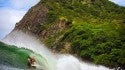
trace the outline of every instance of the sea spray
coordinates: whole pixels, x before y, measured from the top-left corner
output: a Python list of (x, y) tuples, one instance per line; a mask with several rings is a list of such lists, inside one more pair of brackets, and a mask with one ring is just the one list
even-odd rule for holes
[[(41, 55), (42, 57), (46, 59), (45, 66), (47, 65), (48, 68), (43, 69), (46, 70), (111, 70), (103, 66), (99, 66), (92, 64), (86, 63), (79, 60), (75, 57), (71, 55), (66, 55), (56, 54), (54, 55), (51, 51), (46, 48), (45, 47), (40, 41), (36, 39), (37, 38), (31, 35), (32, 34), (23, 33), (23, 32), (19, 30), (14, 30), (16, 31), (13, 31), (2, 40), (4, 42), (11, 45), (15, 45), (19, 47), (19, 48), (21, 47), (26, 48), (32, 50), (37, 53)], [(41, 66), (42, 68), (42, 65)]]
[(96, 65), (88, 63), (86, 63), (82, 61), (78, 60), (79, 59), (71, 55), (66, 54), (64, 55), (59, 55), (57, 63), (58, 63), (55, 70), (112, 70), (114, 69), (110, 69), (100, 65)]
[(3, 42), (10, 45), (15, 45), (20, 48), (22, 47), (28, 49), (29, 49), (35, 52), (36, 53), (40, 54), (41, 56), (45, 58), (47, 62), (44, 64), (48, 64), (45, 66), (47, 66), (47, 70), (55, 70), (54, 66), (55, 68), (55, 63), (56, 61), (52, 53), (46, 48), (44, 46), (41, 42), (29, 33), (24, 33), (20, 30), (15, 30), (17, 31), (13, 31), (5, 37), (2, 41)]
[(14, 68), (9, 66), (1, 65), (0, 66), (0, 70), (22, 70), (24, 69)]

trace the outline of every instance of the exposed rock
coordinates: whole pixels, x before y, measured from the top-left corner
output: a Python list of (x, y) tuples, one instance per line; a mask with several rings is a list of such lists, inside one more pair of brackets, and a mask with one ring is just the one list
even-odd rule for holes
[(46, 20), (46, 15), (48, 11), (48, 9), (41, 3), (43, 2), (39, 2), (36, 6), (32, 7), (23, 18), (18, 24), (17, 22), (15, 29), (20, 29), (26, 31), (30, 31), (34, 33), (38, 33), (39, 31), (37, 27), (37, 26), (42, 25), (43, 25)]

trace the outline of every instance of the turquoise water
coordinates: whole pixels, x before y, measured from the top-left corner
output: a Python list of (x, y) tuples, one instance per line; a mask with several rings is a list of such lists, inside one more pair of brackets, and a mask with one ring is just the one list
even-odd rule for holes
[(30, 50), (23, 48), (18, 48), (15, 46), (9, 45), (3, 44), (5, 43), (0, 42), (0, 65), (8, 66), (9, 67), (10, 66), (11, 67), (23, 69), (28, 69), (28, 64), (27, 66), (28, 60), (27, 61), (28, 57), (29, 56), (34, 57), (36, 60), (37, 64), (36, 64), (40, 69), (40, 67), (43, 68), (42, 66), (46, 67), (45, 66), (45, 61), (46, 61), (41, 55), (37, 54)]
[[(36, 61), (36, 65), (35, 63), (36, 69), (34, 70), (112, 70), (114, 69), (110, 69), (100, 65), (97, 65), (89, 63), (84, 62), (80, 60), (76, 57), (73, 56), (69, 54), (63, 54), (53, 53), (42, 44), (36, 37), (31, 35), (31, 34), (24, 33), (21, 31), (17, 30), (12, 32), (3, 39), (1, 43), (0, 41), (0, 70), (28, 70), (26, 69), (30, 70), (32, 69), (28, 69), (27, 62), (28, 56), (34, 57)], [(4, 44), (5, 42), (7, 44)], [(5, 45), (8, 44), (10, 45)], [(16, 46), (11, 46), (14, 45)], [(3, 41), (4, 43), (2, 43)]]

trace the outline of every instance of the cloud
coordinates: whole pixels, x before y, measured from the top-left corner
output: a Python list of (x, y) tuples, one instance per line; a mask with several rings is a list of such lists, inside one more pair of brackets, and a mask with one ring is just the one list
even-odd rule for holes
[(12, 7), (18, 9), (27, 9), (32, 6), (38, 3), (40, 0), (11, 0), (10, 4), (11, 6)]
[(41, 0), (0, 0), (0, 39), (1, 39), (10, 32), (11, 32), (13, 28), (14, 28), (16, 23), (19, 22), (28, 10), (28, 9), (39, 2)]
[(125, 6), (125, 0), (108, 0), (111, 1), (121, 6)]
[(6, 9), (2, 8), (2, 10), (0, 7), (0, 34), (1, 38), (5, 36), (7, 34), (14, 28), (15, 24), (16, 23), (20, 21), (26, 12), (27, 11), (21, 11), (10, 9)]

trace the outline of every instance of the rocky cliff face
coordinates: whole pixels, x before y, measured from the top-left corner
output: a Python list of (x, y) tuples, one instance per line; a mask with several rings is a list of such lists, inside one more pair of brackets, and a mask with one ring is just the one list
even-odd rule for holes
[(46, 15), (48, 12), (48, 10), (41, 2), (39, 3), (35, 6), (31, 8), (19, 23), (17, 23), (15, 29), (20, 29), (26, 31), (30, 31), (34, 33), (38, 33), (40, 31), (35, 31), (40, 29), (37, 28), (41, 25), (43, 25), (46, 20)]
[[(107, 0), (41, 0), (38, 4), (30, 9), (20, 22), (16, 24), (15, 30), (17, 29), (22, 30), (25, 32), (30, 32), (34, 34), (49, 48), (56, 52), (73, 54), (82, 58), (82, 59), (86, 59), (98, 64), (108, 65), (112, 67), (116, 67), (121, 66), (119, 67), (124, 67), (125, 61), (125, 56), (123, 55), (125, 50), (124, 48), (125, 34), (124, 32), (125, 28), (125, 8), (117, 5)], [(123, 52), (118, 52), (118, 51), (122, 51)]]
[[(58, 40), (63, 37), (62, 35), (64, 34), (66, 30), (69, 26), (71, 23), (72, 22), (65, 20), (67, 19), (62, 19), (56, 20), (53, 24), (49, 24), (48, 21), (49, 21), (48, 17), (49, 9), (47, 5), (45, 5), (42, 1), (40, 2), (35, 6), (31, 8), (19, 23), (17, 23), (14, 30), (19, 29), (19, 30), (23, 30), (25, 32), (30, 32), (34, 34), (43, 42), (52, 49), (52, 45), (53, 47), (57, 42), (58, 44)], [(52, 37), (56, 39), (54, 40), (49, 42), (48, 39), (49, 37), (53, 38)]]

